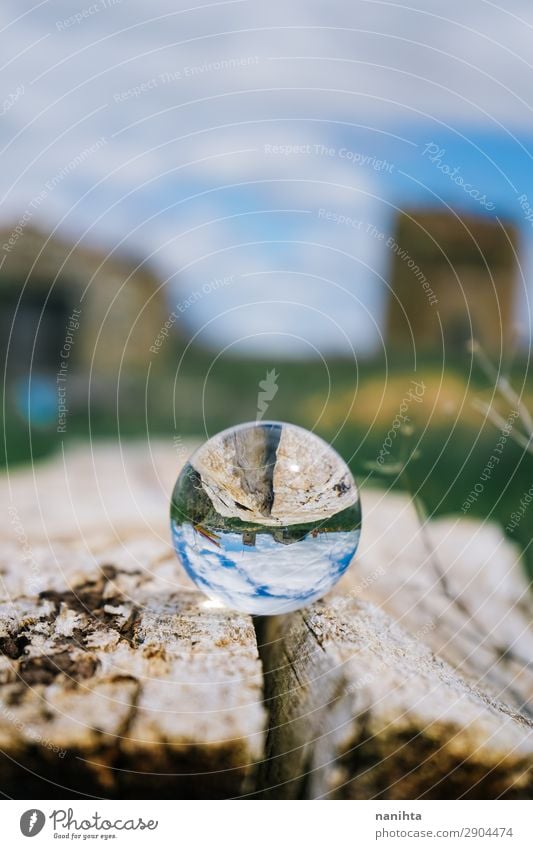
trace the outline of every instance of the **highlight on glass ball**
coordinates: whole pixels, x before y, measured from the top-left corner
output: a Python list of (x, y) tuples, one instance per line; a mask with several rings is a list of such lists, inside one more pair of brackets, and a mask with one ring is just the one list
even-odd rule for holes
[(190, 577), (209, 598), (230, 608), (256, 615), (275, 615), (300, 608), (319, 598), (332, 588), (348, 567), (358, 546), (361, 526), (361, 511), (358, 489), (347, 465), (332, 447), (311, 432), (291, 424), (276, 422), (253, 422), (232, 428), (213, 436), (195, 452), (180, 473), (173, 492), (171, 507), (171, 528), (175, 549)]

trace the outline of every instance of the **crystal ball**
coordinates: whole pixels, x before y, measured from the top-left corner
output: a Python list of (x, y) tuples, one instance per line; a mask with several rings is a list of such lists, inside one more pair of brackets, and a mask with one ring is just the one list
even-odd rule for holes
[(237, 610), (258, 615), (285, 613), (307, 605), (329, 591), (349, 566), (360, 540), (361, 512), (358, 490), (349, 468), (333, 448), (314, 434), (298, 426), (279, 422), (252, 422), (228, 429), (212, 437), (194, 453), (181, 472), (174, 487), (171, 505), (171, 527), (174, 546), (188, 574), (199, 588), (214, 601)]

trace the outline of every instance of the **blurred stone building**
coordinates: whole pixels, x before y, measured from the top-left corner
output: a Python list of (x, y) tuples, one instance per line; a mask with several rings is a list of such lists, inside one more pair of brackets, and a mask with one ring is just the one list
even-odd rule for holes
[[(0, 337), (2, 364), (8, 359), (9, 374), (29, 371), (33, 359), (32, 370), (56, 374), (62, 360), (68, 359), (69, 369), (86, 374), (91, 370), (95, 378), (117, 376), (120, 368), (124, 376), (145, 372), (152, 357), (149, 350), (169, 312), (161, 284), (157, 277), (143, 266), (137, 268), (134, 262), (82, 247), (74, 247), (28, 227), (19, 234), (8, 228), (0, 232)], [(163, 351), (156, 363), (159, 367), (166, 357)], [(68, 350), (68, 358), (60, 356)]]
[[(169, 310), (160, 280), (141, 263), (66, 243), (30, 228), (18, 226), (0, 231), (0, 357), (9, 412), (37, 427), (56, 426), (58, 433), (66, 433), (67, 418), (73, 413), (85, 415), (89, 405), (96, 415), (115, 416), (119, 397), (124, 421), (143, 418), (144, 388), (149, 367), (156, 374), (174, 360), (175, 348), (170, 334), (155, 356), (151, 350), (168, 318)], [(179, 328), (173, 327), (172, 334), (179, 334)]]
[(514, 324), (517, 313), (518, 251), (518, 234), (512, 226), (487, 217), (468, 215), (455, 215), (451, 212), (413, 210), (400, 214), (394, 236), (386, 242), (392, 256), (386, 332), (388, 346), (394, 349), (413, 350), (434, 350), (441, 353), (444, 344), (446, 353), (464, 352), (467, 341), (474, 337), (487, 350), (499, 352), (514, 334)]

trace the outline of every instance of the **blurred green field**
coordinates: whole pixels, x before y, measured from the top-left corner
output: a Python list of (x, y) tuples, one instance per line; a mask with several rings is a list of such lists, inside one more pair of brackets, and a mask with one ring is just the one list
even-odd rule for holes
[[(202, 439), (222, 429), (257, 417), (259, 384), (274, 367), (277, 390), (263, 418), (285, 420), (310, 428), (335, 445), (359, 480), (374, 486), (408, 489), (420, 497), (428, 515), (459, 514), (471, 491), (482, 488), (466, 511), (469, 516), (497, 521), (505, 528), (533, 481), (533, 456), (513, 440), (513, 432), (520, 427), (517, 419), (509, 436), (502, 441), (501, 430), (474, 407), (479, 400), (490, 402), (494, 391), (487, 377), (460, 357), (443, 371), (440, 362), (427, 360), (419, 364), (416, 371), (406, 362), (365, 361), (357, 364), (339, 360), (301, 362), (217, 357), (204, 349), (189, 349), (186, 354), (176, 350), (176, 373), (156, 373), (106, 388), (106, 393), (93, 393), (89, 410), (86, 399), (69, 410), (66, 434), (57, 433), (55, 421), (46, 427), (32, 427), (8, 402), (6, 413), (2, 461), (11, 467), (36, 460), (60, 448), (62, 440), (169, 438), (177, 446), (186, 438)], [(529, 408), (533, 410), (533, 381), (529, 378), (526, 362), (515, 362), (509, 377)], [(533, 576), (532, 517), (527, 512), (511, 536), (522, 546), (529, 571)], [(411, 437), (393, 425), (400, 410), (412, 429)], [(509, 402), (498, 400), (498, 410), (504, 421), (513, 410)], [(499, 443), (498, 462), (487, 472), (487, 464)], [(382, 452), (389, 433), (389, 454)], [(381, 451), (383, 466), (377, 461)]]

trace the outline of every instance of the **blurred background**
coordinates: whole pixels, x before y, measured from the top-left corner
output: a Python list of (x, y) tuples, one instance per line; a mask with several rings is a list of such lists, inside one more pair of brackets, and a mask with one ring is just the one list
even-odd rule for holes
[(414, 0), (409, 6), (390, 0), (319, 0), (289, 3), (251, 0), (190, 4), (177, 0), (20, 3), (4, 0), (1, 8), (0, 345), (3, 380), (2, 463), (10, 470), (61, 449), (69, 441), (110, 440), (167, 438), (179, 453), (190, 437), (203, 438), (236, 423), (260, 418), (283, 419), (311, 428), (333, 443), (364, 484), (408, 489), (429, 515), (455, 513), (495, 520), (522, 545), (532, 569), (530, 518), (511, 525), (532, 480), (531, 419), (533, 388), (529, 368), (533, 283), (533, 92), (530, 82), (533, 9), (527, 0), (509, 0), (503, 8), (487, 0)]

